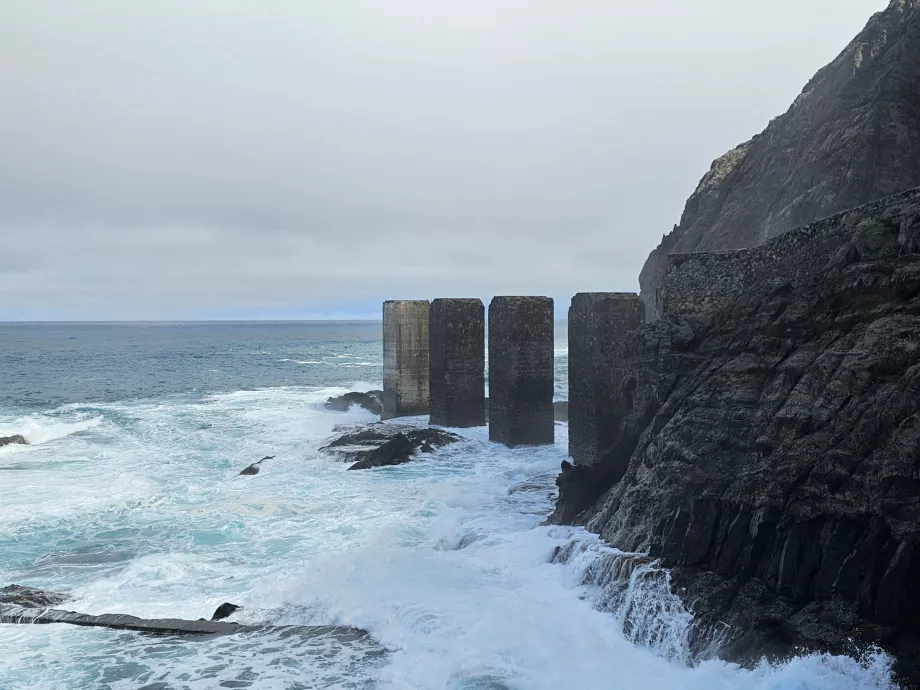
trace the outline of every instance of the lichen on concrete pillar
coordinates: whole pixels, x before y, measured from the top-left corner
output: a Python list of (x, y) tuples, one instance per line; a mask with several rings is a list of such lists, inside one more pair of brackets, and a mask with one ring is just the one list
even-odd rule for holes
[(396, 417), (427, 414), (429, 410), (429, 302), (425, 300), (392, 300), (383, 303), (384, 383), (382, 420)]
[(554, 439), (553, 380), (554, 317), (553, 300), (547, 297), (495, 297), (490, 304), (488, 319), (489, 399), (489, 439), (510, 446), (553, 444)]
[(430, 424), (452, 427), (475, 427), (485, 425), (485, 334), (484, 307), (480, 299), (434, 299), (431, 304), (429, 315), (430, 348), (429, 352)]
[(569, 451), (576, 464), (585, 467), (604, 466), (604, 471), (612, 474), (618, 479), (625, 470), (629, 457), (613, 458), (612, 451), (621, 438), (625, 417), (631, 408), (628, 374), (623, 355), (628, 335), (644, 323), (645, 305), (638, 295), (630, 293), (579, 293), (572, 299), (568, 322), (569, 412)]

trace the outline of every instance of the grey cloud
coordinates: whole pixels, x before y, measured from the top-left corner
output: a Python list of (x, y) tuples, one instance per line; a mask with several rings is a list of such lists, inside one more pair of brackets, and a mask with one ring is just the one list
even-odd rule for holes
[(238, 313), (282, 315), (357, 310), (386, 297), (536, 293), (565, 296), (584, 289), (633, 290), (644, 257), (678, 219), (684, 201), (713, 158), (756, 132), (790, 103), (806, 80), (846, 44), (884, 0), (780, 0), (767, 4), (721, 0), (637, 2), (602, 0), (440, 0), (272, 2), (209, 0), (148, 2), (7, 0), (0, 8), (0, 237), (0, 318), (179, 318)]

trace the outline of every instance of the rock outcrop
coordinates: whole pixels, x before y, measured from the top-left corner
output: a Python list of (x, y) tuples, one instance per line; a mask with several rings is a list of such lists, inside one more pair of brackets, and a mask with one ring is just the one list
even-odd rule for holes
[(915, 0), (893, 0), (887, 9), (873, 16), (866, 27), (835, 60), (816, 74), (786, 113), (774, 119), (764, 132), (717, 159), (688, 201), (679, 224), (650, 255), (639, 277), (648, 321), (657, 318), (656, 290), (661, 286), (670, 253), (751, 247), (807, 223), (920, 185), (920, 4)]
[(0, 437), (0, 447), (16, 444), (23, 445), (28, 445), (28, 441), (21, 435), (16, 434), (8, 437)]
[(462, 440), (461, 436), (436, 428), (422, 428), (390, 423), (376, 423), (371, 425), (352, 427), (345, 430), (322, 446), (320, 450), (334, 455), (344, 461), (349, 461), (355, 463), (348, 469), (353, 470), (400, 464), (410, 461), (418, 452), (425, 453), (432, 452), (436, 449)]
[(211, 621), (219, 621), (227, 618), (233, 615), (236, 611), (241, 609), (240, 606), (227, 602), (225, 602), (217, 608), (212, 616)]
[(58, 605), (71, 599), (68, 595), (14, 584), (0, 588), (0, 604), (9, 604), (27, 608), (46, 608)]
[(356, 405), (378, 416), (382, 414), (383, 410), (383, 392), (379, 390), (374, 390), (366, 392), (350, 392), (340, 396), (332, 397), (328, 398), (324, 406), (326, 410), (346, 412), (353, 406)]
[(629, 400), (619, 450), (630, 454), (625, 475), (611, 486), (603, 466), (568, 466), (559, 478), (560, 494), (554, 521), (582, 523), (622, 550), (645, 553), (672, 568), (672, 580), (697, 613), (699, 647), (718, 634), (724, 655), (736, 659), (789, 654), (800, 648), (850, 652), (854, 643), (878, 644), (896, 656), (898, 670), (910, 683), (920, 682), (920, 189), (792, 231), (755, 249), (714, 254), (672, 256), (662, 290), (664, 313), (661, 320), (634, 330), (625, 345)]
[(160, 634), (181, 635), (226, 635), (253, 630), (253, 627), (230, 623), (200, 620), (196, 621), (180, 619), (145, 619), (123, 614), (113, 614), (91, 615), (49, 608), (28, 608), (11, 604), (0, 604), (0, 623), (11, 624), (45, 624), (60, 623), (86, 627), (98, 627)]

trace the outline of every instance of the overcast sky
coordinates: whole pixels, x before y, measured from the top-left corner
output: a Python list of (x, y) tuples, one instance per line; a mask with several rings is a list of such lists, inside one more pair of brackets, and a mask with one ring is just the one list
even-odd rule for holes
[(260, 2), (231, 0), (2, 0), (0, 15), (0, 320), (376, 317), (381, 299), (540, 293), (555, 296), (560, 315), (575, 291), (637, 289), (637, 274), (649, 252), (679, 219), (684, 203), (714, 158), (763, 129), (770, 118), (784, 112), (813, 73), (840, 52), (885, 0), (317, 0)]

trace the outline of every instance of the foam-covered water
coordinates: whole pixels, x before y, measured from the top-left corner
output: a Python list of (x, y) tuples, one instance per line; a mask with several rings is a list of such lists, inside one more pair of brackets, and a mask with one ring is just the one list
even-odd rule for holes
[[(337, 367), (338, 380), (313, 361), (368, 362), (367, 371), (379, 371), (379, 341), (319, 339), (304, 325), (298, 339), (283, 335), (290, 348), (277, 347), (277, 334), (220, 332), (207, 346), (213, 350), (246, 352), (221, 361), (228, 385), (203, 386), (201, 374), (184, 383), (146, 371), (132, 373), (131, 359), (106, 351), (104, 366), (86, 354), (85, 400), (67, 399), (82, 384), (70, 379), (59, 390), (28, 390), (32, 405), (9, 400), (0, 405), (0, 435), (22, 432), (33, 445), (0, 448), (0, 585), (14, 582), (68, 592), (76, 598), (66, 607), (88, 613), (116, 612), (148, 617), (206, 618), (224, 600), (243, 605), (234, 621), (277, 626), (350, 625), (369, 630), (370, 640), (310, 635), (295, 626), (200, 641), (64, 626), (0, 626), (0, 688), (381, 688), (482, 690), (560, 688), (822, 690), (891, 688), (888, 659), (871, 655), (862, 660), (814, 655), (748, 670), (716, 660), (698, 662), (685, 651), (690, 616), (655, 578), (640, 578), (636, 570), (615, 574), (628, 584), (611, 590), (610, 548), (579, 529), (540, 526), (552, 507), (553, 480), (565, 453), (566, 425), (558, 425), (554, 448), (507, 450), (489, 443), (485, 428), (462, 432), (466, 440), (406, 465), (355, 473), (316, 450), (336, 424), (373, 420), (365, 411), (330, 413), (321, 406), (328, 395), (372, 387), (378, 380), (362, 382), (363, 369)], [(156, 334), (161, 367), (185, 373), (213, 365), (207, 357), (186, 361), (193, 349), (187, 344), (170, 349), (164, 333)], [(321, 368), (323, 380), (281, 386), (274, 378), (279, 366), (302, 372)], [(274, 455), (256, 476), (240, 477), (238, 471), (265, 455)], [(552, 563), (557, 546), (571, 550), (566, 563)], [(256, 387), (262, 366), (272, 380)], [(207, 342), (205, 327), (193, 337)]]

